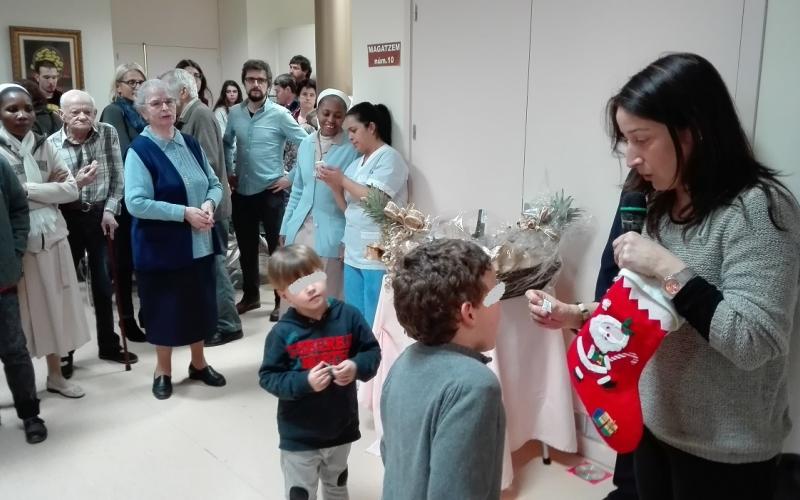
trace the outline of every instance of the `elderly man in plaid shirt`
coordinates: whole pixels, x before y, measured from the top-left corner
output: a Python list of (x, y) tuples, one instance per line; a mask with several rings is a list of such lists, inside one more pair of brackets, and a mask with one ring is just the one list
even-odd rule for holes
[[(70, 232), (68, 237), (75, 266), (87, 252), (96, 320), (97, 340), (100, 359), (125, 363), (119, 337), (114, 330), (111, 282), (108, 271), (106, 235), (112, 238), (118, 225), (114, 217), (120, 213), (120, 203), (123, 196), (123, 166), (117, 132), (112, 125), (95, 122), (96, 110), (94, 100), (88, 93), (78, 90), (70, 90), (61, 96), (61, 113), (64, 124), (63, 128), (47, 139), (57, 149), (76, 179), (80, 195), (78, 201), (60, 206)], [(62, 360), (62, 371), (67, 379), (72, 373), (72, 353)], [(135, 354), (129, 353), (129, 362), (134, 363), (139, 360)], [(135, 338), (128, 336), (129, 340), (142, 342), (145, 338)]]

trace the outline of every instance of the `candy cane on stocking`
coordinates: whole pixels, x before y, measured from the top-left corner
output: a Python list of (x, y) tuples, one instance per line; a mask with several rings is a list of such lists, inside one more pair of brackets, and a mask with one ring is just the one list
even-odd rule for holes
[(619, 453), (629, 453), (637, 447), (643, 433), (643, 421), (638, 385), (642, 371), (668, 333), (677, 329), (682, 321), (657, 282), (623, 268), (590, 318), (584, 325), (568, 349), (567, 360), (573, 385), (599, 433), (608, 444)]

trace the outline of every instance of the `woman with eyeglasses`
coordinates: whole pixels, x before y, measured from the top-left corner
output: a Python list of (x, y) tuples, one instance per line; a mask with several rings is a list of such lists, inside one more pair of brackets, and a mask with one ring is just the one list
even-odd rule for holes
[[(146, 78), (144, 69), (136, 62), (118, 65), (111, 86), (111, 103), (105, 107), (100, 116), (100, 121), (114, 126), (118, 134), (121, 154), (124, 162), (130, 144), (142, 131), (147, 124), (134, 107), (133, 101), (139, 88)], [(121, 311), (120, 323), (127, 339), (136, 342), (145, 342), (145, 336), (135, 318), (132, 296), (132, 278), (133, 268), (131, 248), (131, 216), (123, 200), (120, 214), (117, 218), (118, 226), (113, 243), (117, 265), (116, 278), (118, 282), (116, 299)]]
[(156, 346), (157, 359), (152, 390), (156, 399), (168, 399), (172, 393), (172, 374), (171, 355), (174, 347), (190, 345), (191, 360), (188, 370), (189, 378), (202, 381), (207, 385), (219, 387), (226, 384), (226, 379), (205, 362), (203, 341), (215, 332), (217, 317), (215, 273), (215, 255), (221, 252), (221, 244), (214, 230), (214, 211), (222, 196), (222, 188), (198, 142), (193, 137), (181, 133), (174, 127), (177, 97), (162, 80), (146, 80), (137, 93), (135, 106), (149, 124), (131, 144), (125, 163), (125, 200), (133, 219), (132, 233), (134, 265), (148, 341)]

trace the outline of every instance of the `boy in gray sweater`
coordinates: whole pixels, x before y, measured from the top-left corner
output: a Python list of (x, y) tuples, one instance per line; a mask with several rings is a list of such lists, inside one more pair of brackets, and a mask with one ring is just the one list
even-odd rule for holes
[(480, 353), (494, 348), (500, 319), (499, 299), (503, 292), (503, 284), (498, 284), (488, 256), (475, 244), (458, 240), (439, 240), (415, 249), (405, 257), (393, 280), (394, 301), (398, 319), (408, 335), (418, 341), (404, 352), (393, 366), (383, 386), (381, 410), (384, 433), (381, 449), (385, 470), (383, 488), (383, 500), (460, 499), (500, 499), (505, 417), (499, 381), (485, 365), (490, 360)]

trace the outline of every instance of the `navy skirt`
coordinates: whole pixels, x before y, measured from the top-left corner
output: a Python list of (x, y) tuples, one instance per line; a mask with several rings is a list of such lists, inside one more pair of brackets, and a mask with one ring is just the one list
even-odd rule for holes
[(213, 254), (193, 261), (191, 266), (178, 270), (145, 272), (136, 270), (137, 287), (141, 305), (141, 314), (148, 342), (158, 346), (184, 346), (206, 339), (214, 333), (218, 316), (216, 298), (215, 271), (215, 258)]

